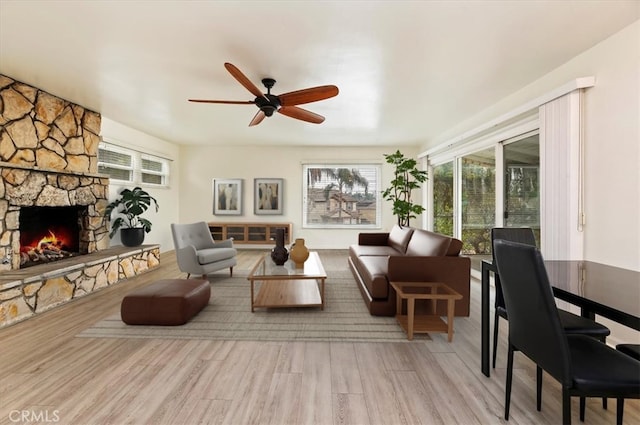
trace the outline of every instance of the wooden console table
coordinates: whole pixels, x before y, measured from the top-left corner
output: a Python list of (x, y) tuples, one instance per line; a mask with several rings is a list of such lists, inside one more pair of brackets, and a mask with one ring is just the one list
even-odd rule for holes
[[(440, 332), (448, 334), (448, 342), (451, 342), (453, 337), (453, 329), (454, 309), (455, 301), (461, 299), (463, 296), (443, 283), (437, 282), (390, 282), (391, 286), (395, 289), (397, 294), (396, 301), (396, 318), (401, 327), (407, 332), (408, 339), (412, 341), (414, 333), (419, 333)], [(445, 323), (440, 317), (433, 315), (415, 315), (415, 299), (431, 300), (432, 304), (432, 311), (436, 312), (436, 304), (438, 300), (447, 300), (447, 322)], [(407, 299), (407, 315), (402, 315), (402, 299)]]
[(292, 223), (256, 223), (234, 222), (221, 223), (219, 222), (209, 222), (208, 225), (213, 238), (218, 241), (230, 238), (234, 238), (234, 244), (274, 244), (273, 237), (275, 239), (276, 229), (284, 229), (285, 235), (285, 244), (291, 243)]

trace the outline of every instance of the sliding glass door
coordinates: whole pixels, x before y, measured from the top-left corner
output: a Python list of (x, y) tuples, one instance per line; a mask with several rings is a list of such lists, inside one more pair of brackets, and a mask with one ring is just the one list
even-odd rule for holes
[(440, 165), (434, 166), (432, 170), (433, 190), (433, 230), (438, 233), (446, 235), (454, 236), (454, 162), (451, 161)]
[(533, 229), (537, 240), (540, 241), (540, 155), (539, 136), (536, 131), (498, 142), (490, 147), (458, 156), (451, 160), (435, 164), (431, 167), (432, 193), (432, 226), (434, 231), (459, 238), (463, 243), (462, 254), (472, 257), (472, 268), (479, 270), (480, 260), (490, 258), (492, 252), (490, 232), (492, 227), (529, 227)]
[(539, 134), (534, 134), (523, 139), (504, 145), (504, 227), (529, 227), (533, 229), (537, 240), (540, 241), (540, 169)]
[(463, 243), (463, 255), (483, 255), (491, 253), (490, 240), (490, 229), (496, 225), (496, 170), (495, 149), (493, 147), (461, 157), (461, 239)]

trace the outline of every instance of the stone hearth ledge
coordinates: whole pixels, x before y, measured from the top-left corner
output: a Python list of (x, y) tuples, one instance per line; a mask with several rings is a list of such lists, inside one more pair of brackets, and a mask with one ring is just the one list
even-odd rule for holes
[(0, 272), (0, 328), (13, 324), (83, 296), (145, 272), (160, 265), (159, 245), (144, 245), (133, 248), (118, 246), (63, 260), (22, 269)]

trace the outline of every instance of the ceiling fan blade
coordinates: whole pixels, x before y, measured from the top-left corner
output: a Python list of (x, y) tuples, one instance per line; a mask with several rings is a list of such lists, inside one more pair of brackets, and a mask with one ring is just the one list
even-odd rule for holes
[(196, 99), (187, 99), (191, 102), (205, 103), (226, 104), (255, 104), (255, 102), (253, 101), (236, 101), (218, 100)]
[(277, 111), (280, 113), (289, 117), (305, 121), (316, 124), (322, 123), (326, 119), (320, 115), (298, 107), (292, 106), (283, 106)]
[(257, 125), (263, 121), (266, 116), (264, 112), (261, 110), (259, 110), (253, 118), (249, 124), (249, 126), (253, 126)]
[(249, 91), (256, 97), (264, 97), (266, 100), (266, 97), (262, 91), (256, 86), (236, 67), (230, 63), (225, 63), (224, 66), (233, 77)]
[(338, 88), (333, 85), (325, 85), (291, 92), (279, 95), (278, 97), (282, 106), (291, 106), (314, 102), (330, 98), (336, 96), (339, 92)]

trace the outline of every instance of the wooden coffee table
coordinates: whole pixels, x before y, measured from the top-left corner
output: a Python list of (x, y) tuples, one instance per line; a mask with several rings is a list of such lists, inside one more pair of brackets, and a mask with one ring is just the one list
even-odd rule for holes
[[(395, 289), (397, 294), (396, 303), (396, 317), (399, 324), (407, 333), (409, 340), (413, 340), (413, 333), (421, 333), (440, 332), (448, 334), (448, 341), (451, 342), (453, 337), (453, 325), (454, 307), (455, 301), (461, 299), (462, 295), (458, 293), (445, 284), (440, 282), (390, 282), (391, 286)], [(436, 308), (436, 304), (438, 300), (447, 300), (447, 320), (445, 323), (439, 316), (433, 315), (415, 315), (415, 299), (431, 300), (432, 304), (432, 310), (435, 314)], [(407, 314), (402, 316), (402, 300), (407, 300)]]
[[(251, 281), (251, 311), (254, 312), (254, 308), (317, 307), (324, 309), (324, 290), (326, 274), (317, 252), (312, 251), (304, 264), (304, 268), (296, 269), (293, 261), (288, 261), (282, 266), (276, 266), (268, 253), (260, 258), (250, 273), (247, 279)], [(258, 289), (256, 294), (256, 285)]]

